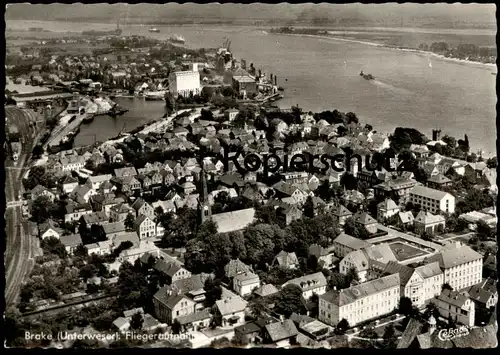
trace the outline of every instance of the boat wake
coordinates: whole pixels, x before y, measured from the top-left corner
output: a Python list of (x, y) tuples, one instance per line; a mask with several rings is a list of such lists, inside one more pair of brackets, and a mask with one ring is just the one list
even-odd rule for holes
[(382, 89), (385, 89), (393, 92), (395, 93), (408, 95), (406, 94), (411, 94), (413, 93), (409, 90), (403, 88), (397, 87), (393, 85), (382, 82), (378, 80), (370, 80), (369, 82), (374, 85)]

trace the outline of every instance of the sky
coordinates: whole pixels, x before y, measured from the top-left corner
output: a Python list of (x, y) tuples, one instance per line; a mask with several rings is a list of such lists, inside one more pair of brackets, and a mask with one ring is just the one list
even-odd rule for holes
[(364, 22), (374, 22), (391, 25), (399, 23), (403, 25), (429, 23), (435, 26), (441, 23), (455, 22), (466, 24), (495, 24), (496, 20), (495, 15), (496, 8), (495, 4), (418, 4), (412, 3), (398, 4), (394, 3), (378, 4), (329, 4), (325, 3), (293, 5), (287, 3), (273, 4), (195, 4), (191, 3), (181, 4), (172, 3), (164, 4), (103, 4), (89, 5), (78, 3), (76, 4), (52, 4), (48, 5), (14, 4), (7, 6), (6, 19), (55, 20), (95, 20), (115, 20), (119, 17), (122, 23), (132, 19), (164, 20), (186, 18), (198, 18), (228, 20), (276, 20), (291, 21), (299, 19), (306, 20), (311, 20), (315, 18), (337, 19), (344, 18), (353, 19)]

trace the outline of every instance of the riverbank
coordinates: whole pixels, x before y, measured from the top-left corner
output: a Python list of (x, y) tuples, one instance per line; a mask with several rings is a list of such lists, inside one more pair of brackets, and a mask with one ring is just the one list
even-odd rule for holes
[(393, 46), (388, 45), (374, 42), (370, 42), (341, 37), (321, 35), (298, 34), (282, 33), (271, 33), (273, 34), (290, 36), (307, 37), (323, 39), (327, 39), (337, 41), (355, 43), (367, 45), (375, 47), (389, 49), (404, 52), (411, 52), (435, 57), (446, 61), (458, 63), (467, 64), (481, 65), (492, 69), (496, 69), (496, 63), (487, 63), (479, 62), (447, 57), (433, 52), (416, 49)]

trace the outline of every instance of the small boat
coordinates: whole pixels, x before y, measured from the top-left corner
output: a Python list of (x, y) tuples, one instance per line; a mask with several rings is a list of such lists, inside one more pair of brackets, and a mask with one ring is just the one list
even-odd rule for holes
[(277, 90), (280, 91), (284, 91), (284, 88), (281, 86), (279, 86)]
[(369, 80), (373, 80), (376, 78), (374, 77), (370, 74), (364, 74), (363, 71), (361, 71), (360, 76), (362, 76), (364, 79)]
[(429, 67), (432, 68), (432, 64), (430, 60), (429, 61)]
[(159, 33), (160, 31), (160, 30), (154, 27), (153, 27), (149, 29), (149, 32), (155, 33)]

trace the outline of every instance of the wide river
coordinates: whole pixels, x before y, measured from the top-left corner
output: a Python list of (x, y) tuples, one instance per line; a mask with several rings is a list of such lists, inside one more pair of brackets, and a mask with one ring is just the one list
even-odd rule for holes
[[(189, 47), (214, 47), (221, 46), (226, 36), (231, 42), (231, 50), (238, 59), (243, 58), (266, 73), (272, 73), (278, 76), (279, 85), (285, 86), (285, 98), (277, 103), (283, 108), (298, 104), (302, 109), (315, 111), (336, 109), (355, 112), (363, 123), (369, 123), (381, 132), (392, 132), (396, 126), (417, 128), (430, 138), (432, 129), (439, 128), (444, 132), (461, 139), (467, 133), (473, 150), (483, 149), (487, 155), (496, 151), (496, 74), (496, 67), (479, 64), (456, 62), (425, 54), (378, 47), (368, 44), (331, 39), (270, 34), (263, 30), (247, 27), (211, 26), (191, 26), (159, 27), (161, 33), (150, 33), (145, 26), (122, 26), (124, 35), (136, 34), (165, 39), (174, 34), (182, 35)], [(163, 113), (161, 103), (122, 99), (118, 102), (129, 108), (130, 112), (116, 119), (106, 117), (96, 118), (92, 124), (83, 127), (76, 143), (85, 145), (94, 135), (98, 142), (115, 135), (124, 127), (128, 130), (149, 120), (159, 118)], [(112, 29), (112, 25), (31, 22), (23, 28), (37, 26), (56, 31), (79, 31), (90, 28), (99, 29)], [(361, 70), (375, 76), (376, 80), (368, 81), (359, 76)], [(471, 30), (464, 34), (468, 44), (475, 33)], [(20, 21), (7, 21), (7, 28), (16, 27), (11, 25)], [(477, 35), (484, 35), (483, 31), (478, 31)], [(461, 36), (450, 32), (449, 36)], [(147, 110), (144, 105), (153, 105)]]

